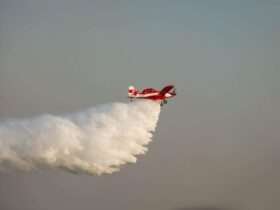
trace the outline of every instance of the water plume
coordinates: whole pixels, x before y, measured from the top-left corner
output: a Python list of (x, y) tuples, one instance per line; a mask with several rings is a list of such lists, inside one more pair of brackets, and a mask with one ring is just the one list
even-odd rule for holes
[(37, 168), (59, 168), (77, 173), (85, 173), (94, 175), (109, 174), (119, 170), (121, 166), (127, 163), (135, 163), (137, 159), (137, 155), (144, 154), (147, 150), (147, 145), (152, 139), (153, 132), (155, 131), (160, 112), (160, 105), (151, 101), (138, 101), (131, 103), (113, 103), (92, 108), (78, 113), (70, 114), (63, 116), (55, 116), (47, 114), (32, 118), (33, 119), (11, 120), (0, 123), (0, 169), (3, 170), (19, 169), (28, 171)]

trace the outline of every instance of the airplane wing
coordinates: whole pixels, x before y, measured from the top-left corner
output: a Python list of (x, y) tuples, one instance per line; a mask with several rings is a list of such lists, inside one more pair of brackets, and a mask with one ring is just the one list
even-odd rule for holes
[(168, 92), (175, 87), (172, 85), (170, 85), (165, 87), (160, 91), (160, 95), (163, 95)]

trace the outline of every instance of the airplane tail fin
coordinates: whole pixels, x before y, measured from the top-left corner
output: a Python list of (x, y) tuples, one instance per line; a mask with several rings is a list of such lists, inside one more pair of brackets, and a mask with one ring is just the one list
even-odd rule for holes
[(128, 91), (128, 96), (131, 97), (135, 96), (137, 94), (138, 90), (133, 86), (129, 86)]
[[(160, 94), (163, 95), (173, 89), (175, 87), (173, 85), (169, 85), (165, 87), (160, 91)], [(174, 93), (176, 94), (175, 91)]]

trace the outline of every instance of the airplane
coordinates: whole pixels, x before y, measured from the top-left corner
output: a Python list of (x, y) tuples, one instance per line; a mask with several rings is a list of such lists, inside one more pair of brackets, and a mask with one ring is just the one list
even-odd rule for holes
[(167, 104), (167, 99), (171, 98), (175, 96), (176, 96), (176, 91), (174, 86), (172, 85), (167, 85), (169, 86), (165, 86), (162, 90), (156, 90), (152, 88), (146, 88), (141, 91), (139, 91), (133, 86), (129, 86), (128, 91), (128, 97), (130, 100), (131, 101), (134, 99), (146, 99), (159, 102), (162, 107), (165, 104)]

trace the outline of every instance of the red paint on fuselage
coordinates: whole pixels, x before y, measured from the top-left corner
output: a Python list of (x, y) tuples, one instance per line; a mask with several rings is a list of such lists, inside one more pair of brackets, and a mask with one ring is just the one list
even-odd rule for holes
[(136, 88), (132, 87), (130, 87), (128, 93), (128, 97), (132, 99), (147, 99), (155, 101), (159, 101), (161, 102), (173, 97), (177, 95), (176, 94), (175, 89), (173, 85), (170, 85), (165, 87), (161, 90), (156, 90), (152, 88), (146, 88), (144, 89), (140, 92), (138, 92)]

